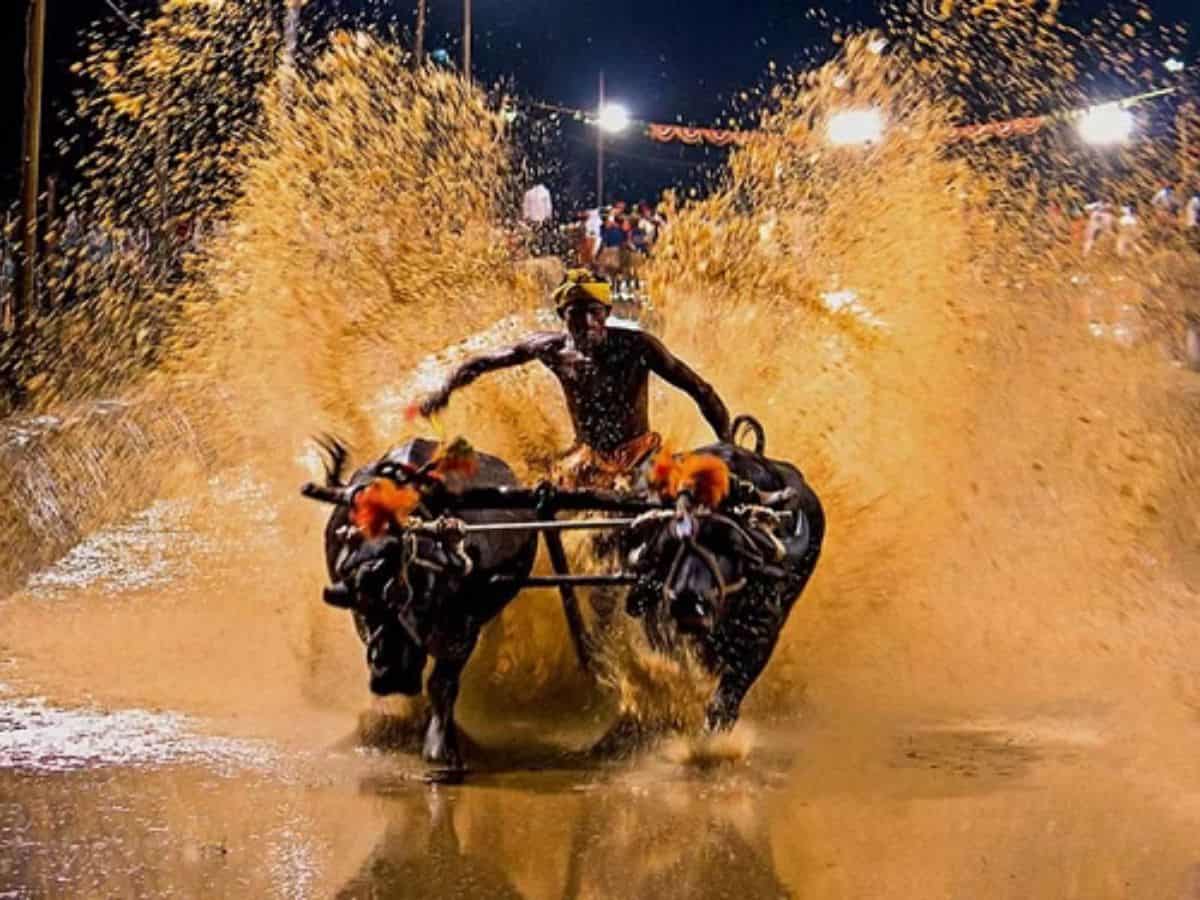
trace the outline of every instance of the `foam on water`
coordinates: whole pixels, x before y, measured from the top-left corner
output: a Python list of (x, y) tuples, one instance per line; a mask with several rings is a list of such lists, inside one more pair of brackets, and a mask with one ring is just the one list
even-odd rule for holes
[(279, 767), (279, 750), (267, 744), (199, 734), (193, 722), (183, 715), (135, 710), (59, 709), (38, 698), (0, 699), (0, 768), (46, 772), (64, 772), (90, 768), (159, 766), (181, 763), (201, 763), (217, 772), (250, 769), (270, 770)]

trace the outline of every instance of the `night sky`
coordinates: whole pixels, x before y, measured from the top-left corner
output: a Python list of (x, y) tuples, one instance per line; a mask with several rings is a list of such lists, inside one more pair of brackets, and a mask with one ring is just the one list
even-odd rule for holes
[[(708, 125), (729, 111), (731, 95), (763, 82), (768, 64), (805, 66), (821, 60), (831, 51), (830, 29), (839, 23), (872, 24), (877, 20), (871, 0), (829, 0), (825, 15), (813, 16), (807, 3), (785, 0), (620, 0), (580, 4), (556, 0), (474, 0), (476, 74), (484, 81), (511, 75), (523, 95), (575, 107), (595, 106), (598, 72), (605, 71), (610, 98), (624, 102), (638, 119)], [(5, 121), (17, 124), (0, 132), (0, 201), (16, 196), (20, 148), (21, 90), (25, 0), (0, 2), (0, 101)], [(66, 68), (81, 56), (79, 32), (96, 19), (112, 15), (104, 0), (49, 0), (47, 116), (58, 118), (68, 103), (71, 80)], [(685, 177), (703, 155), (629, 136), (613, 144), (615, 189), (643, 193)], [(406, 26), (412, 22), (415, 0), (312, 0), (304, 15), (313, 23), (325, 14), (357, 13), (378, 21), (393, 19)], [(429, 0), (431, 19), (427, 49), (445, 48), (457, 59), (461, 21), (460, 0)], [(1159, 21), (1189, 21), (1194, 32), (1200, 30), (1200, 3), (1195, 0), (1152, 0)], [(578, 170), (585, 171), (590, 152), (583, 130), (566, 128), (565, 147)], [(1094, 14), (1104, 5), (1098, 0), (1065, 0), (1062, 14), (1069, 19)], [(129, 10), (152, 9), (154, 0), (113, 0)], [(50, 172), (62, 166), (50, 153), (45, 165)], [(51, 123), (51, 137), (61, 132)]]

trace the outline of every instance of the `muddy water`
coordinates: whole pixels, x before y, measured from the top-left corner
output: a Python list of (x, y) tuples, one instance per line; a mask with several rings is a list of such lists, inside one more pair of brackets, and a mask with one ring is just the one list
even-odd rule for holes
[(1021, 705), (998, 698), (969, 715), (913, 691), (874, 702), (868, 693), (818, 685), (800, 714), (780, 721), (762, 715), (742, 726), (724, 763), (697, 763), (693, 747), (670, 743), (631, 763), (597, 763), (577, 754), (604, 727), (604, 706), (582, 702), (579, 716), (488, 715), (486, 679), (476, 678), (465, 716), (474, 771), (464, 784), (439, 783), (411, 754), (363, 746), (362, 721), (398, 713), (365, 697), (358, 645), (346, 621), (310, 602), (321, 580), (314, 545), (319, 526), (243, 470), (215, 478), (202, 490), (167, 498), (97, 534), (0, 603), (0, 897), (813, 897), (1200, 897), (1200, 732), (1194, 711), (1181, 704), (1131, 703), (1102, 694)]
[[(483, 755), (483, 770), (459, 787), (424, 783), (414, 760), (324, 748), (265, 767), (236, 752), (217, 761), (179, 758), (46, 771), (30, 760), (0, 773), (0, 896), (495, 897), (831, 897), (1196, 897), (1200, 886), (1194, 837), (1200, 825), (1194, 746), (1157, 747), (1152, 759), (1126, 747), (1128, 736), (1102, 722), (1059, 715), (1018, 722), (864, 722), (847, 709), (835, 719), (764, 733), (745, 762), (701, 772), (658, 758), (623, 767), (525, 771), (520, 753)], [(1187, 784), (1162, 777), (1163, 762), (1179, 763)]]
[[(1195, 432), (1200, 396), (1178, 397), (1155, 353), (1102, 347), (1060, 312), (1078, 303), (1069, 261), (1027, 251), (1047, 198), (1028, 181), (1077, 183), (1081, 156), (1069, 139), (1023, 164), (1007, 146), (944, 154), (958, 110), (937, 85), (977, 73), (988, 108), (1041, 111), (1079, 106), (1083, 92), (1046, 75), (1081, 71), (1054, 28), (1020, 20), (1028, 4), (987, 4), (891, 61), (857, 37), (825, 71), (782, 82), (756, 140), (737, 153), (711, 197), (676, 209), (647, 278), (668, 344), (714, 381), (731, 407), (763, 417), (773, 454), (801, 463), (831, 514), (827, 552), (731, 742), (721, 749), (669, 746), (630, 763), (599, 765), (577, 752), (603, 731), (612, 705), (575, 673), (554, 596), (531, 591), (484, 636), (461, 699), (474, 772), (466, 784), (432, 783), (415, 757), (368, 742), (395, 734), (403, 705), (375, 705), (365, 693), (361, 649), (344, 614), (320, 606), (319, 513), (295, 497), (307, 435), (335, 430), (368, 454), (426, 424), (403, 422), (415, 381), (373, 405), (427, 354), (545, 301), (537, 279), (513, 271), (499, 235), (512, 161), (482, 94), (435, 69), (413, 75), (400, 47), (339, 32), (303, 75), (273, 86), (261, 68), (277, 35), (263, 3), (174, 4), (118, 66), (102, 41), (85, 64), (99, 88), (80, 112), (100, 134), (83, 221), (155, 219), (162, 134), (172, 135), (173, 189), (223, 220), (164, 309), (167, 364), (155, 376), (210, 450), (181, 466), (189, 435), (137, 428), (98, 457), (87, 439), (52, 448), (22, 475), (0, 516), (20, 523), (21, 542), (1, 541), (0, 631), (0, 896), (1055, 897), (1199, 898), (1200, 672)], [(99, 289), (82, 318), (30, 355), (43, 407), (126, 384), (148, 362), (117, 338), (141, 333), (145, 294), (82, 270)], [(534, 479), (571, 440), (550, 378), (525, 372), (487, 378), (454, 400), (437, 436), (463, 434)], [(828, 152), (818, 118), (855, 101), (906, 122), (868, 157)], [(711, 439), (689, 403), (654, 392), (654, 425), (680, 448)], [(208, 99), (219, 94), (257, 137), (236, 121), (212, 147), (187, 124), (212, 122)], [(1133, 67), (1133, 36), (1161, 24), (1139, 13), (1105, 56)], [(136, 491), (106, 481), (111, 472), (133, 473)], [(1135, 179), (1115, 196), (1150, 196)], [(1152, 159), (1144, 172), (1156, 185), (1166, 172)], [(230, 85), (194, 90), (211, 73)]]

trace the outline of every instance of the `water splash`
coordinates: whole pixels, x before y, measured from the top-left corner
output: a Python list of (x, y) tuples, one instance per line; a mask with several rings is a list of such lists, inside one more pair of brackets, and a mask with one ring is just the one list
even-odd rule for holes
[[(1149, 666), (1159, 681), (1195, 668), (1185, 650), (1191, 632), (1168, 605), (1192, 603), (1195, 460), (1187, 439), (1196, 416), (1186, 388), (1163, 373), (1159, 348), (1101, 346), (1071, 313), (1081, 294), (1069, 276), (1084, 270), (1106, 295), (1119, 268), (1138, 289), (1142, 307), (1179, 312), (1196, 256), (1168, 239), (1129, 261), (1084, 260), (1043, 226), (1047, 201), (1077, 201), (1085, 189), (1137, 195), (1173, 164), (1149, 141), (1107, 159), (1085, 157), (1069, 129), (1050, 130), (1026, 145), (956, 143), (954, 127), (980, 109), (1001, 117), (1069, 108), (1087, 98), (1081, 73), (1101, 48), (1112, 49), (1111, 73), (1138, 82), (1138, 59), (1172, 41), (1139, 13), (1077, 33), (1020, 4), (991, 4), (932, 28), (907, 7), (894, 9), (885, 53), (873, 36), (841, 36), (843, 52), (823, 69), (779, 76), (753, 117), (761, 134), (734, 155), (708, 198), (679, 206), (646, 274), (669, 346), (712, 379), (731, 405), (765, 420), (772, 454), (798, 461), (827, 502), (831, 529), (827, 555), (749, 709), (778, 713), (852, 692), (884, 702), (1026, 691), (1036, 696), (1095, 683), (1137, 683), (1111, 673)], [(392, 410), (428, 385), (422, 359), (539, 305), (538, 280), (514, 264), (504, 242), (506, 184), (515, 167), (502, 122), (483, 94), (443, 71), (410, 72), (404, 52), (384, 37), (339, 32), (281, 89), (271, 52), (256, 55), (252, 72), (232, 67), (237, 126), (211, 147), (222, 168), (207, 194), (201, 167), (170, 168), (205, 197), (211, 228), (171, 283), (155, 281), (171, 325), (155, 331), (151, 357), (118, 341), (131, 367), (107, 367), (88, 349), (76, 383), (52, 367), (39, 394), (47, 404), (150, 369), (146, 395), (201, 428), (217, 462), (249, 465), (274, 498), (290, 498), (305, 471), (304, 439), (320, 429), (346, 434), (364, 458), (409, 435)], [(153, 160), (155, 117), (110, 97), (213, 59), (257, 4), (170, 4), (146, 46), (109, 60), (96, 48), (109, 110), (98, 121), (113, 177), (124, 160)], [(488, 631), (467, 684), (492, 711), (510, 701), (541, 708), (566, 685), (564, 707), (579, 706), (580, 688), (556, 606), (535, 591)], [(569, 440), (565, 415), (545, 372), (491, 376), (464, 393), (436, 426), (511, 460), (524, 478), (537, 478)], [(832, 150), (823, 138), (828, 115), (848, 105), (884, 106), (896, 127), (874, 148)], [(74, 321), (80, 347), (102, 348), (111, 334), (137, 335), (148, 294), (121, 281), (109, 294), (123, 313)], [(710, 440), (688, 402), (655, 388), (656, 425), (681, 446)], [(310, 512), (277, 499), (284, 536), (311, 541)], [(263, 566), (316, 603), (316, 587), (284, 569), (292, 555), (264, 552)], [(192, 55), (153, 49), (202, 28), (221, 32)], [(278, 37), (276, 20), (265, 14), (251, 28), (268, 49)], [(197, 97), (173, 96), (161, 115), (190, 115)], [(1024, 653), (1037, 660), (1014, 687), (1011, 660)], [(1122, 647), (1120, 667), (1102, 647)], [(331, 626), (314, 612), (313, 633)]]

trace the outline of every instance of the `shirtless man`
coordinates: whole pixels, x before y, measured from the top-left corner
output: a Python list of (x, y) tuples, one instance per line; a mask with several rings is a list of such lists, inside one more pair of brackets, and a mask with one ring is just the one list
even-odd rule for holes
[(649, 377), (652, 372), (692, 397), (720, 440), (730, 441), (730, 413), (714, 389), (656, 338), (638, 330), (609, 327), (606, 323), (612, 306), (610, 285), (584, 270), (569, 273), (565, 282), (554, 294), (557, 312), (566, 325), (566, 332), (537, 333), (515, 346), (472, 358), (455, 369), (443, 386), (420, 405), (426, 417), (447, 406), (452, 393), (486, 373), (539, 361), (559, 379), (575, 431), (575, 445), (559, 465), (558, 480), (567, 487), (611, 487), (615, 480), (632, 472), (659, 448), (662, 439), (649, 428)]

